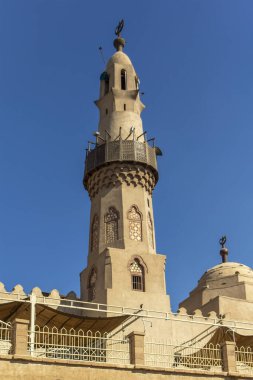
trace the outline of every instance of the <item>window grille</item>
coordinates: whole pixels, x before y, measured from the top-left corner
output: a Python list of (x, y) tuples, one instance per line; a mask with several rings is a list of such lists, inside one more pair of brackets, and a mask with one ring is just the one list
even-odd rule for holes
[(142, 241), (142, 227), (141, 214), (139, 211), (137, 206), (132, 206), (128, 213), (129, 225), (129, 236), (131, 240), (140, 241)]
[(92, 252), (96, 252), (98, 250), (98, 246), (99, 230), (99, 224), (98, 217), (96, 214), (93, 219), (91, 231), (91, 250)]
[(119, 214), (117, 210), (113, 207), (110, 207), (108, 212), (106, 213), (105, 218), (105, 242), (108, 244), (115, 242), (117, 239), (118, 241), (118, 224)]
[(143, 268), (138, 259), (135, 259), (130, 266), (131, 277), (132, 285), (132, 290), (143, 291), (144, 291), (144, 272)]

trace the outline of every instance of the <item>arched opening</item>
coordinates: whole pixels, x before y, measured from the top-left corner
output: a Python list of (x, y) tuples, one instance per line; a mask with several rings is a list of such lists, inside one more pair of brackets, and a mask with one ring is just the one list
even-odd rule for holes
[(131, 240), (138, 241), (138, 242), (142, 241), (142, 216), (137, 206), (133, 205), (128, 212), (129, 228), (129, 236)]
[(121, 88), (122, 90), (126, 90), (127, 84), (127, 74), (126, 70), (122, 69), (121, 72)]
[(108, 75), (108, 79), (105, 80), (105, 93), (106, 95), (109, 91), (109, 77)]
[(126, 104), (124, 104), (124, 111), (126, 111)]
[(119, 213), (114, 207), (110, 207), (108, 212), (106, 213), (104, 218), (105, 222), (105, 243), (107, 244), (111, 244), (118, 240), (118, 227)]
[(134, 259), (130, 266), (131, 280), (132, 290), (145, 292), (144, 273), (144, 269), (139, 260), (138, 259)]
[(101, 74), (100, 79), (102, 81), (104, 81), (104, 95), (109, 92), (109, 76), (107, 72), (105, 71)]
[(94, 300), (96, 295), (96, 288), (97, 272), (95, 268), (92, 268), (92, 269), (89, 275), (88, 284), (88, 301), (90, 302)]
[(136, 75), (135, 79), (136, 89), (139, 90), (140, 85), (140, 81), (138, 77)]

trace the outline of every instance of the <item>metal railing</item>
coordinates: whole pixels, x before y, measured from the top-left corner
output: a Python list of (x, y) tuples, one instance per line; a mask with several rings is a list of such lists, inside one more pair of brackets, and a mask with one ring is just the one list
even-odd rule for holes
[(12, 326), (10, 323), (6, 323), (2, 321), (0, 321), (0, 354), (7, 354), (11, 353), (12, 344), (11, 341), (12, 330)]
[(253, 374), (253, 351), (252, 347), (246, 347), (242, 346), (238, 347), (236, 346), (235, 350), (236, 362), (236, 367), (238, 372), (242, 373)]
[[(39, 357), (59, 359), (77, 360), (93, 362), (102, 362), (118, 364), (130, 364), (130, 348), (128, 338), (122, 337), (122, 339), (113, 337), (113, 338), (107, 333), (103, 333), (98, 332), (94, 333), (91, 331), (85, 332), (81, 329), (77, 331), (73, 329), (68, 330), (64, 328), (58, 329), (55, 327), (50, 328), (46, 326), (43, 327), (35, 326), (35, 337), (34, 342), (29, 341), (28, 345), (30, 354), (35, 357)], [(29, 332), (29, 338), (31, 335)]]
[(203, 347), (197, 345), (191, 346), (170, 344), (170, 343), (147, 340), (144, 345), (145, 361), (145, 365), (155, 367), (185, 369), (194, 369), (219, 372), (222, 371), (222, 352), (219, 344), (215, 345), (211, 344)]
[(157, 171), (157, 164), (155, 148), (149, 146), (147, 142), (145, 143), (133, 140), (118, 140), (104, 143), (105, 144), (98, 145), (92, 150), (87, 151), (85, 166), (85, 175), (94, 169), (108, 162), (120, 161), (124, 161), (137, 162), (144, 163), (150, 166)]

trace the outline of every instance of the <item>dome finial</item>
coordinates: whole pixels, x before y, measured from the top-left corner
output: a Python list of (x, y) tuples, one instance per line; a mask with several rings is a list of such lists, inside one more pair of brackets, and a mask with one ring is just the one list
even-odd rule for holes
[(125, 46), (125, 42), (124, 38), (121, 37), (120, 34), (123, 29), (124, 25), (124, 20), (122, 19), (118, 24), (115, 30), (115, 34), (117, 37), (114, 41), (114, 47), (115, 47), (117, 51), (122, 51), (124, 46)]
[(228, 250), (225, 246), (227, 239), (227, 238), (225, 235), (220, 238), (219, 243), (221, 245), (220, 254), (222, 258), (222, 263), (223, 263), (227, 262)]

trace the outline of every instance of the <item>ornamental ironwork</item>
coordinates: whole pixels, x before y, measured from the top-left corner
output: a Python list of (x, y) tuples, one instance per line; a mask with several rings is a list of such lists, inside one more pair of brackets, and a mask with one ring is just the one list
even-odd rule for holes
[(88, 150), (87, 152), (85, 164), (85, 177), (91, 172), (95, 169), (107, 163), (120, 161), (121, 162), (129, 161), (132, 162), (138, 162), (143, 163), (150, 166), (157, 179), (158, 177), (157, 168), (156, 153), (155, 148), (148, 145), (148, 143), (144, 142), (125, 140), (118, 140), (114, 141), (110, 141), (100, 145), (98, 145), (92, 150)]
[(142, 265), (140, 264), (138, 259), (135, 259), (130, 266), (131, 278), (132, 286), (132, 290), (143, 291), (144, 291), (144, 273)]

